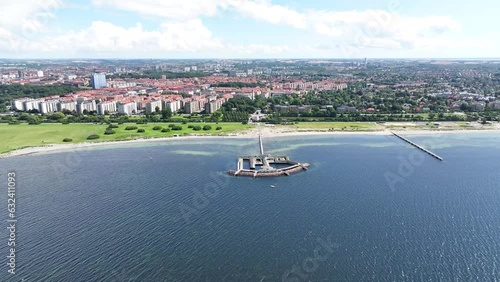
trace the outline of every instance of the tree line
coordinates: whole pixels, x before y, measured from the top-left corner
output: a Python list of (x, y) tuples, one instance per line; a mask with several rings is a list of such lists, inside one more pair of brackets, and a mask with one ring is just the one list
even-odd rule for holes
[(145, 78), (154, 79), (161, 79), (163, 75), (167, 79), (186, 78), (203, 77), (211, 75), (210, 73), (198, 72), (184, 72), (180, 73), (176, 72), (171, 72), (151, 71), (145, 71), (141, 73), (124, 73), (107, 76), (108, 78), (113, 79), (128, 79), (126, 78), (135, 79)]
[(46, 97), (54, 95), (63, 95), (69, 93), (74, 93), (82, 90), (74, 86), (60, 85), (31, 85), (12, 84), (8, 85), (0, 85), (0, 107), (3, 106), (4, 111), (7, 105), (13, 100), (26, 97), (35, 99), (40, 98)]
[(261, 87), (265, 87), (265, 85), (260, 83), (254, 83), (236, 82), (222, 82), (220, 83), (216, 83), (211, 85), (211, 87), (221, 87), (240, 88), (250, 88)]

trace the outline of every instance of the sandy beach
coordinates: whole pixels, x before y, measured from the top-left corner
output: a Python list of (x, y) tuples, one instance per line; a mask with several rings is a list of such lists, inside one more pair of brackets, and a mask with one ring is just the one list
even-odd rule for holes
[[(161, 138), (136, 139), (132, 140), (120, 141), (87, 142), (71, 144), (51, 144), (43, 146), (29, 147), (0, 154), (0, 159), (4, 158), (34, 154), (52, 152), (59, 152), (99, 146), (103, 146), (131, 144), (172, 141), (214, 139), (246, 139), (257, 138), (260, 130), (256, 127), (250, 131), (221, 136), (210, 135), (169, 137)], [(315, 136), (331, 136), (354, 135), (392, 135), (391, 130), (386, 129), (375, 131), (331, 131), (309, 130), (296, 130), (288, 128), (272, 127), (261, 127), (260, 132), (265, 138), (286, 137)], [(416, 129), (395, 130), (395, 132), (405, 135), (451, 134), (477, 134), (500, 133), (500, 126), (494, 126), (489, 129), (465, 130), (456, 129), (450, 130), (438, 129), (440, 130)]]

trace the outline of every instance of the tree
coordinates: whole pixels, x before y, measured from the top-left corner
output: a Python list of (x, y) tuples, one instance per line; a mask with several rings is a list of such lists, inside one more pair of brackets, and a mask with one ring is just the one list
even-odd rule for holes
[(61, 112), (56, 112), (52, 114), (49, 118), (49, 119), (53, 120), (58, 121), (65, 118), (65, 115)]
[(467, 103), (463, 103), (460, 105), (460, 109), (463, 111), (469, 111), (469, 107)]
[(155, 113), (160, 113), (160, 109), (157, 105), (155, 108)]
[(0, 93), (2, 93), (0, 100), (4, 99), (8, 101), (24, 97), (34, 98), (38, 98), (50, 96), (55, 95), (62, 95), (74, 92), (82, 91), (76, 87), (72, 86), (52, 85), (45, 85), (41, 86), (37, 85), (30, 85), (12, 84), (10, 85), (0, 85)]
[(178, 126), (176, 125), (172, 127), (172, 130), (177, 131), (179, 131), (183, 129), (182, 126)]
[(162, 117), (164, 120), (169, 118), (172, 117), (172, 112), (170, 108), (171, 107), (168, 107), (166, 108), (161, 111)]
[(221, 119), (223, 115), (221, 111), (217, 111), (213, 113), (211, 117), (211, 120), (217, 122), (219, 122)]
[(39, 116), (35, 115), (31, 115), (27, 118), (28, 124), (40, 124), (41, 122), (41, 118)]

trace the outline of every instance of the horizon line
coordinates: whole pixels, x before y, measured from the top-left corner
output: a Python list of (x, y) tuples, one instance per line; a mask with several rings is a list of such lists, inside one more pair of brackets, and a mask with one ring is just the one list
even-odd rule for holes
[(225, 58), (208, 57), (204, 58), (153, 58), (128, 58), (124, 57), (118, 58), (87, 58), (83, 57), (53, 58), (3, 58), (0, 57), (0, 60), (248, 60), (316, 60), (362, 60), (366, 59), (371, 60), (500, 60), (500, 57), (402, 57), (398, 58), (394, 57), (393, 58), (387, 57), (370, 57), (348, 58), (320, 58), (322, 57), (316, 58), (313, 57), (309, 58), (300, 57), (278, 58), (280, 57), (274, 58), (229, 58), (231, 57)]

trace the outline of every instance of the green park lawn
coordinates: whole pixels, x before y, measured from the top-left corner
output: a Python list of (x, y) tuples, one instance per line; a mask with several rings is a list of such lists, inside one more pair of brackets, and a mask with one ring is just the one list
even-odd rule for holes
[[(169, 123), (160, 123), (138, 124), (132, 123), (119, 125), (119, 128), (113, 129), (116, 133), (111, 135), (105, 135), (104, 133), (108, 125), (92, 124), (53, 124), (47, 123), (36, 125), (20, 124), (16, 125), (0, 124), (0, 153), (5, 153), (10, 151), (27, 147), (48, 145), (49, 144), (62, 144), (64, 138), (70, 138), (74, 140), (69, 143), (91, 142), (129, 140), (133, 139), (144, 138), (172, 137), (175, 135), (222, 135), (249, 130), (252, 126), (239, 123), (221, 123), (217, 124), (213, 123), (193, 123), (190, 125), (198, 125), (202, 127), (209, 124), (213, 129), (206, 131), (203, 130), (197, 131), (187, 127), (191, 124), (175, 124), (182, 126), (182, 130), (177, 131), (163, 132), (160, 130), (153, 130), (153, 127), (160, 126), (163, 128), (168, 128)], [(136, 126), (140, 129), (144, 129), (145, 133), (138, 133), (137, 130), (125, 130), (125, 126)], [(96, 140), (87, 140), (87, 137), (92, 134), (97, 134), (101, 137)], [(219, 126), (223, 128), (220, 131), (215, 129)]]

